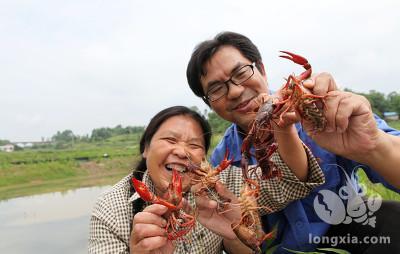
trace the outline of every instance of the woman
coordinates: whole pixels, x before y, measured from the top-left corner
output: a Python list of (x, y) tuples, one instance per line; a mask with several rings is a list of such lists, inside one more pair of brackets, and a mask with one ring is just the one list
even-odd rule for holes
[[(183, 190), (186, 199), (193, 207), (195, 200), (193, 194), (189, 191), (191, 178), (187, 172), (189, 162), (199, 164), (206, 154), (210, 144), (211, 132), (208, 122), (196, 112), (182, 106), (175, 106), (163, 110), (152, 118), (143, 135), (140, 142), (140, 151), (142, 155), (142, 159), (133, 173), (124, 178), (109, 191), (99, 198), (94, 208), (91, 219), (89, 243), (89, 253), (222, 253), (222, 249), (233, 250), (238, 253), (243, 253), (250, 250), (236, 238), (223, 231), (212, 231), (198, 223), (189, 235), (187, 241), (180, 241), (173, 243), (166, 239), (164, 227), (166, 222), (162, 215), (168, 210), (165, 206), (154, 204), (145, 204), (134, 191), (131, 183), (132, 177), (142, 180), (156, 196), (161, 196), (166, 190), (171, 180), (172, 168), (178, 169), (182, 177)], [(273, 199), (273, 210), (281, 209), (291, 200), (304, 197), (314, 187), (323, 183), (323, 177), (320, 168), (312, 168), (309, 179), (315, 179), (316, 174), (321, 181), (317, 183), (305, 183), (298, 181), (298, 188), (304, 188), (308, 191), (293, 192), (293, 183), (289, 189), (284, 183), (277, 193), (272, 190), (271, 194), (263, 194), (269, 202)], [(229, 191), (237, 195), (241, 186), (241, 170), (231, 166), (221, 177)], [(272, 180), (260, 186), (265, 190), (269, 188), (276, 190), (276, 186), (286, 182), (285, 178), (292, 183), (297, 179), (284, 164), (281, 168), (284, 177), (279, 181)], [(201, 209), (198, 218), (204, 218), (201, 213), (206, 209)], [(203, 219), (199, 221), (211, 228)], [(224, 219), (235, 218), (235, 216), (229, 215)], [(288, 193), (303, 193), (292, 195), (285, 195)], [(310, 160), (316, 160), (309, 153)], [(278, 157), (277, 166), (281, 162)]]

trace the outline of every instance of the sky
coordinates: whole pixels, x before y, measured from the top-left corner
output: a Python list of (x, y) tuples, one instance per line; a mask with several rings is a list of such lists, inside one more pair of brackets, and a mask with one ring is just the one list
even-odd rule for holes
[(90, 134), (93, 129), (103, 127), (146, 125), (152, 116), (165, 107), (176, 105), (196, 106), (202, 111), (208, 107), (190, 91), (186, 79), (186, 65), (195, 46), (203, 40), (210, 39), (221, 31), (235, 31), (248, 36), (259, 48), (266, 68), (269, 84), (272, 89), (278, 89), (289, 74), (302, 72), (301, 68), (279, 57), (279, 50), (287, 50), (305, 56), (313, 67), (314, 73), (323, 72), (331, 73), (340, 87), (362, 92), (374, 90), (387, 94), (394, 91), (400, 92), (399, 75), (400, 44), (400, 2), (384, 0), (376, 1), (346, 0), (302, 1), (282, 0), (278, 1), (256, 0), (237, 1), (225, 0), (180, 1), (176, 0), (108, 0), (67, 0), (0, 0), (0, 138), (12, 141), (39, 141), (43, 138), (49, 138), (57, 132), (69, 129), (77, 135)]

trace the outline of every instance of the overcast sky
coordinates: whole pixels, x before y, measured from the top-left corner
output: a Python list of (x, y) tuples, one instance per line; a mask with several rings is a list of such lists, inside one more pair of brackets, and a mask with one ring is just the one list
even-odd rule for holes
[(352, 1), (348, 0), (300, 1), (204, 0), (198, 1), (106, 0), (0, 0), (0, 139), (8, 139), (12, 141), (32, 141), (50, 137), (59, 130), (71, 129), (74, 133), (80, 135), (89, 134), (93, 128), (133, 125), (146, 125), (154, 114), (165, 107), (175, 105), (197, 106), (202, 110), (206, 108), (202, 101), (191, 93), (186, 81), (186, 65), (194, 46), (203, 40), (212, 38), (216, 33), (226, 30), (240, 32), (251, 38), (261, 51), (270, 86), (274, 89), (281, 87), (287, 74), (302, 72), (300, 68), (278, 57), (279, 50), (287, 50), (307, 56), (315, 72), (329, 71), (341, 86), (364, 92), (374, 89), (386, 94), (393, 91), (399, 92), (399, 86), (400, 36), (400, 3), (396, 1)]

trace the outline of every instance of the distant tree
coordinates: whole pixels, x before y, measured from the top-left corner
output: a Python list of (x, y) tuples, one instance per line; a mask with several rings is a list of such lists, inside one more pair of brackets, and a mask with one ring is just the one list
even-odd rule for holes
[(24, 150), (24, 148), (17, 145), (14, 146), (14, 151), (20, 151)]
[(10, 143), (10, 141), (8, 140), (4, 140), (0, 139), (0, 145), (5, 145)]
[(190, 109), (197, 112), (197, 113), (201, 114), (201, 113), (198, 107), (196, 106), (191, 106)]
[(56, 142), (61, 143), (73, 142), (75, 138), (75, 137), (72, 131), (70, 130), (65, 130), (61, 132), (59, 131), (58, 130), (56, 134), (52, 136), (52, 141)]
[(140, 134), (144, 132), (145, 127), (143, 126), (128, 126), (124, 129), (126, 130), (126, 134)]
[(219, 116), (213, 111), (211, 111), (208, 113), (208, 117), (207, 117), (212, 129), (213, 133), (217, 133), (219, 134), (224, 133), (226, 129), (230, 126), (231, 123), (223, 119)]
[(110, 128), (106, 128), (102, 127), (104, 128), (93, 129), (92, 131), (91, 138), (89, 138), (93, 141), (101, 141), (110, 138), (112, 135), (112, 130)]
[(77, 137), (79, 140), (79, 142), (89, 142), (90, 140), (89, 135), (85, 134), (87, 135), (84, 135)]
[(363, 96), (367, 98), (371, 105), (373, 112), (381, 117), (383, 117), (383, 112), (389, 111), (391, 106), (390, 105), (384, 94), (375, 90), (370, 90), (369, 93), (361, 93), (352, 91), (351, 89), (345, 88), (344, 91), (352, 92)]
[(369, 92), (370, 93), (365, 95), (370, 102), (373, 110), (374, 112), (375, 113), (382, 117), (384, 112), (388, 111), (389, 107), (389, 105), (386, 99), (384, 94), (380, 92), (378, 92), (374, 90), (370, 90)]
[(111, 129), (112, 134), (113, 136), (118, 135), (128, 134), (126, 132), (126, 131), (127, 130), (120, 125), (117, 125), (117, 126)]
[(400, 94), (396, 92), (390, 92), (388, 96), (388, 103), (390, 106), (390, 111), (394, 111), (400, 114)]

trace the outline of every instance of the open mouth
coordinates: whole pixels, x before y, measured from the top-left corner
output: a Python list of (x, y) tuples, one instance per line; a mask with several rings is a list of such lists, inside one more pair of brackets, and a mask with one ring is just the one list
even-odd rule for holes
[(170, 163), (171, 164), (166, 164), (165, 167), (168, 171), (172, 171), (174, 169), (181, 173), (183, 173), (187, 171), (187, 167), (184, 165), (180, 164)]

